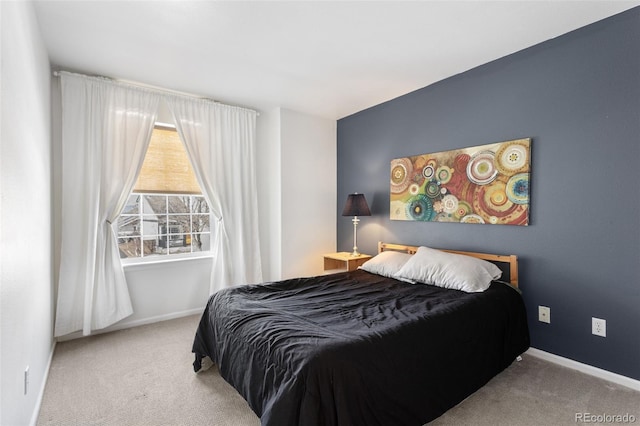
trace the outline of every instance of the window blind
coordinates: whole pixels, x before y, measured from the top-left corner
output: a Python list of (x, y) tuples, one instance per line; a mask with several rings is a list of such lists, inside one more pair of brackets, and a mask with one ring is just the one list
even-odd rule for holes
[(159, 193), (202, 194), (199, 186), (183, 144), (176, 130), (171, 128), (156, 126), (153, 131), (149, 146), (137, 181), (133, 192), (144, 193)]

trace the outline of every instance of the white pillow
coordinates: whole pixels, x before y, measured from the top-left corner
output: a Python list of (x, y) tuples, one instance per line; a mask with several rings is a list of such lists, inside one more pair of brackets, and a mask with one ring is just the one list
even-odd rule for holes
[(367, 261), (358, 268), (368, 272), (380, 275), (386, 277), (394, 277), (397, 273), (407, 262), (411, 257), (413, 256), (407, 253), (394, 251), (383, 251)]
[(398, 271), (395, 278), (403, 280), (435, 285), (440, 287), (459, 290), (470, 293), (485, 291), (490, 285), (492, 280), (500, 278), (503, 272), (494, 264), (474, 257), (444, 252), (426, 247), (420, 247), (407, 263)]

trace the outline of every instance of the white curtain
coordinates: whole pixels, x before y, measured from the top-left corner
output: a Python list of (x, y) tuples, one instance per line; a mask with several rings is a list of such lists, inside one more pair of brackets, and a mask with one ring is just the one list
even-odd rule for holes
[(205, 100), (172, 96), (167, 98), (168, 105), (174, 116), (177, 130), (184, 144), (203, 193), (211, 208), (213, 219), (211, 229), (213, 264), (210, 288), (210, 294), (227, 286), (261, 282), (262, 277), (258, 230), (258, 211), (257, 207), (255, 141), (256, 111), (224, 105)]
[(87, 336), (92, 330), (104, 328), (131, 314), (132, 308), (117, 245), (117, 219), (126, 202), (141, 167), (156, 119), (160, 95), (151, 91), (112, 82), (108, 80), (61, 72), (62, 102), (62, 200), (61, 259), (55, 329), (55, 335), (59, 336), (80, 330)]

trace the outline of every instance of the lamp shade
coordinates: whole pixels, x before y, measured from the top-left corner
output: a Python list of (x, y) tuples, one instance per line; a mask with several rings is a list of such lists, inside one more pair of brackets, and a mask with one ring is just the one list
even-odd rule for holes
[(364, 194), (353, 193), (355, 194), (349, 194), (343, 211), (341, 216), (370, 216), (371, 214), (365, 198)]

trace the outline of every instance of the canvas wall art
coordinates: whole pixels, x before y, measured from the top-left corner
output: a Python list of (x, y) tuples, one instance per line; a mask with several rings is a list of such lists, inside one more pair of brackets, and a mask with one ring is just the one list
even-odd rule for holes
[(530, 156), (531, 138), (526, 138), (442, 152), (395, 159), (391, 161), (390, 186), (390, 219), (395, 220), (421, 221), (505, 225), (529, 225), (529, 202)]

